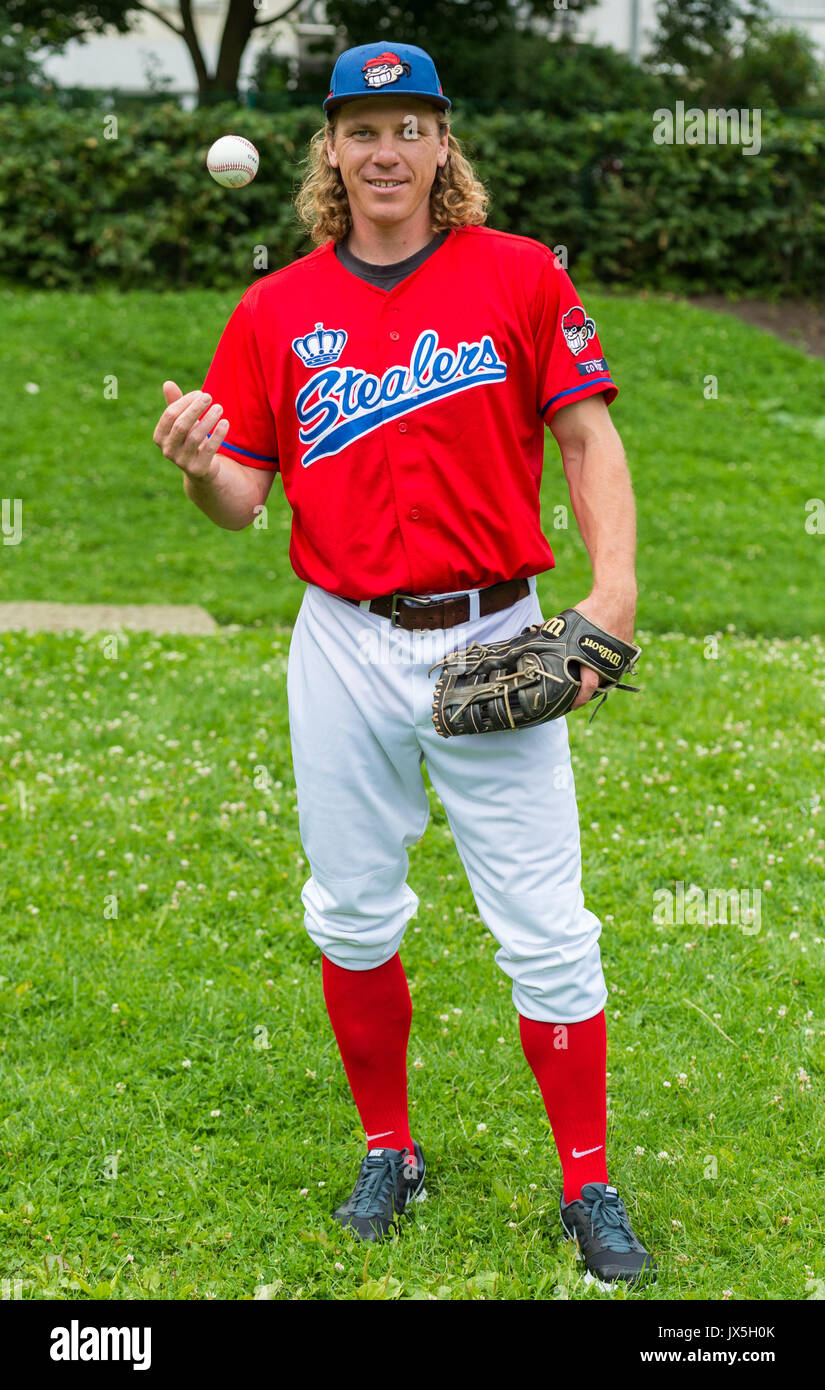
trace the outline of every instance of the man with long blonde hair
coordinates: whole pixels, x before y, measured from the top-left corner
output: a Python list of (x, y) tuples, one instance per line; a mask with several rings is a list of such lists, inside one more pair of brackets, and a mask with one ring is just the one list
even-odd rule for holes
[[(279, 471), (293, 515), (290, 560), (306, 588), (290, 645), (287, 690), (300, 830), (311, 873), (302, 891), (306, 930), (321, 951), (324, 999), (368, 1146), (351, 1195), (333, 1214), (358, 1240), (382, 1239), (423, 1190), (426, 1162), (409, 1124), (406, 1063), (412, 1004), (398, 948), (419, 900), (406, 883), (409, 849), (424, 833), (430, 811), (422, 764), (443, 804), (482, 919), (500, 945), (495, 960), (510, 979), (524, 1053), (538, 1081), (562, 1164), (561, 1219), (565, 1237), (577, 1240), (590, 1272), (605, 1281), (653, 1277), (654, 1267), (606, 1170), (605, 988), (598, 943), (602, 924), (583, 903), (577, 802), (564, 718), (470, 738), (440, 738), (432, 720), (433, 666), (456, 648), (510, 638), (542, 618), (535, 577), (555, 565), (539, 521), (545, 424), (558, 442), (574, 512), (592, 563), (593, 587), (576, 609), (624, 642), (632, 641), (636, 601), (634, 503), (624, 452), (607, 410), (617, 394), (594, 325), (554, 252), (537, 241), (485, 227), (487, 195), (450, 130), (445, 98), (431, 56), (413, 45), (377, 42), (344, 51), (334, 66), (324, 128), (314, 136), (296, 205), (317, 249), (250, 287), (227, 323), (202, 390), (184, 394), (170, 380), (154, 441), (183, 472), (185, 494), (218, 525), (236, 530), (251, 524)], [(592, 698), (600, 677), (582, 664), (577, 708)]]

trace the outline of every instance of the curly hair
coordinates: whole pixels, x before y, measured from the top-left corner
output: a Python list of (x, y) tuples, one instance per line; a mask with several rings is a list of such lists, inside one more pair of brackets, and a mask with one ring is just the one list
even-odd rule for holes
[[(348, 198), (340, 171), (329, 164), (326, 148), (326, 137), (335, 140), (335, 117), (334, 113), (331, 119), (312, 136), (304, 163), (307, 171), (295, 198), (295, 211), (316, 245), (331, 239), (340, 243), (351, 229), (352, 221)], [(466, 225), (482, 225), (486, 220), (489, 195), (483, 183), (478, 179), (457, 138), (449, 132), (446, 164), (437, 168), (430, 196), (431, 227), (434, 232)], [(443, 113), (437, 112), (439, 139), (450, 128)]]

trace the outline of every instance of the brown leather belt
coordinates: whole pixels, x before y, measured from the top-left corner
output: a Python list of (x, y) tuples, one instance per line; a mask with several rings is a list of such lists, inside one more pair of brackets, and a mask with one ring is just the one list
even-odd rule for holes
[[(470, 613), (470, 598), (468, 594), (439, 599), (394, 593), (371, 600), (368, 611), (390, 619), (392, 625), (408, 629), (428, 629), (445, 628), (469, 621)], [(528, 580), (524, 578), (504, 582), (479, 590), (479, 615), (483, 616), (503, 610), (529, 594), (530, 588)], [(344, 600), (358, 606), (359, 600), (348, 599)]]

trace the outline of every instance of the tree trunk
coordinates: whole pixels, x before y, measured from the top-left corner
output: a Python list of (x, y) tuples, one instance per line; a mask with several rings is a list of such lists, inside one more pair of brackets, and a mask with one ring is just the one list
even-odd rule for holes
[(192, 16), (191, 5), (191, 0), (180, 0), (180, 10), (183, 28), (183, 37), (191, 57), (197, 78), (199, 97), (202, 99), (209, 86), (210, 80), (206, 65), (199, 43)]
[(213, 91), (220, 96), (236, 101), (238, 97), (238, 83), (241, 61), (256, 21), (256, 12), (254, 0), (230, 0), (220, 45), (216, 69), (212, 83)]

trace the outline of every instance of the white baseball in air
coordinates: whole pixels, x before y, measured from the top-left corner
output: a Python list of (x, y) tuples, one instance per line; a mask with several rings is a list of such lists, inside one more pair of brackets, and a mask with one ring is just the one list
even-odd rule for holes
[(245, 186), (253, 180), (259, 168), (259, 155), (255, 146), (245, 138), (230, 134), (221, 137), (213, 143), (207, 154), (207, 168), (213, 179), (222, 186), (231, 188)]

